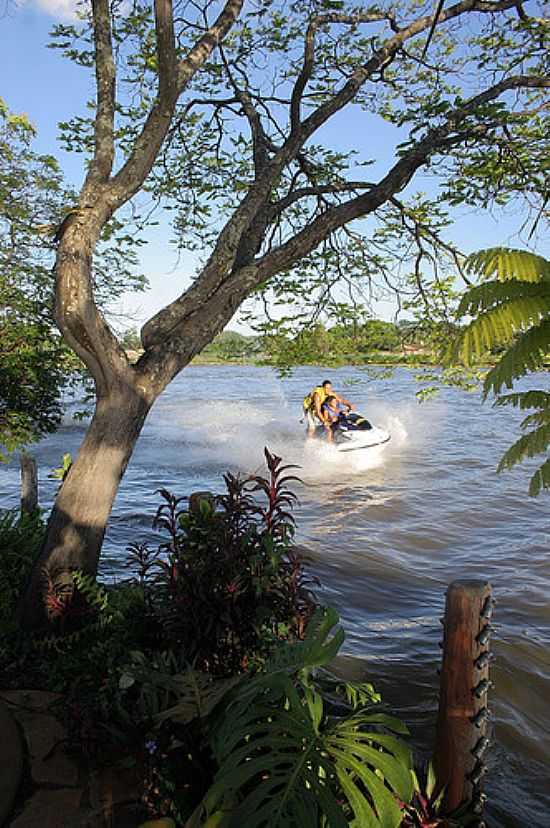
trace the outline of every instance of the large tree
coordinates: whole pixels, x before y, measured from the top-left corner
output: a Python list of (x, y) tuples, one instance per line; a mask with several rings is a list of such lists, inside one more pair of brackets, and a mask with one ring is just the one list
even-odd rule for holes
[[(54, 322), (54, 290), (52, 274), (54, 248), (46, 233), (58, 225), (74, 195), (65, 183), (57, 161), (53, 156), (36, 152), (34, 145), (36, 133), (27, 116), (11, 113), (0, 97), (0, 460), (6, 459), (13, 450), (23, 447), (58, 427), (64, 410), (63, 397), (69, 387), (81, 389), (85, 375), (82, 364), (63, 339)], [(110, 238), (99, 245), (93, 274), (96, 300), (106, 309), (127, 289), (142, 289), (144, 281), (135, 270), (135, 242), (119, 233), (111, 221), (107, 234)]]
[[(47, 537), (22, 606), (22, 621), (30, 627), (43, 621), (42, 590), (44, 571), (60, 586), (74, 567), (95, 573), (105, 528), (120, 481), (151, 405), (171, 380), (226, 325), (242, 302), (257, 290), (285, 299), (287, 289), (302, 299), (327, 297), (335, 281), (358, 271), (390, 283), (389, 237), (402, 258), (413, 255), (411, 278), (423, 294), (422, 266), (436, 260), (442, 216), (425, 199), (406, 205), (398, 196), (420, 170), (429, 170), (446, 181), (439, 200), (449, 203), (487, 204), (526, 194), (535, 209), (546, 185), (541, 172), (546, 134), (542, 94), (550, 85), (545, 67), (547, 26), (537, 5), (513, 0), (461, 0), (433, 11), (431, 2), (381, 3), (367, 7), (326, 0), (241, 0), (185, 2), (154, 0), (154, 5), (93, 0), (90, 14), (84, 6), (82, 26), (57, 27), (58, 44), (76, 62), (95, 69), (97, 93), (93, 120), (79, 118), (65, 126), (65, 142), (91, 153), (76, 207), (59, 229), (56, 263), (56, 316), (61, 332), (94, 377), (97, 401), (94, 415), (73, 466), (60, 491), (49, 522)], [(140, 193), (176, 209), (175, 226), (181, 246), (198, 248), (202, 262), (190, 287), (142, 327), (143, 356), (132, 366), (99, 308), (94, 294), (93, 259), (98, 239), (113, 216)], [(322, 144), (329, 124), (347, 108), (353, 115), (353, 128), (365, 138), (377, 115), (398, 126), (403, 137), (388, 168), (373, 181), (364, 176), (365, 163)], [(435, 32), (426, 51), (427, 35)]]

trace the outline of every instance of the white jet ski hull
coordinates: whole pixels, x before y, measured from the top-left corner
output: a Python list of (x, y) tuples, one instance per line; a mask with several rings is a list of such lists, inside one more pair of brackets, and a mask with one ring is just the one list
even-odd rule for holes
[[(373, 425), (362, 415), (357, 412), (352, 412), (342, 417), (333, 430), (333, 447), (340, 452), (345, 452), (366, 450), (383, 445), (391, 439), (391, 435), (385, 430)], [(326, 437), (326, 432), (323, 426), (319, 426), (317, 432), (318, 437)]]
[(334, 441), (335, 447), (339, 452), (348, 452), (368, 449), (383, 445), (391, 440), (391, 435), (386, 431), (375, 426), (372, 426), (371, 430), (363, 432), (360, 431), (336, 433)]

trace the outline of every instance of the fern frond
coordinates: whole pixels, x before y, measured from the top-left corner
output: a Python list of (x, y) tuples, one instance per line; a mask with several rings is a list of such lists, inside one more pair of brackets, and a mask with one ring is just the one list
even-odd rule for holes
[(498, 396), (494, 404), (496, 406), (510, 405), (523, 410), (534, 408), (550, 408), (550, 393), (539, 390), (530, 390), (525, 392), (519, 392)]
[(550, 261), (529, 251), (519, 250), (502, 247), (496, 247), (476, 252), (467, 258), (465, 264), (467, 271), (481, 279), (490, 279), (495, 278), (501, 281), (512, 279), (524, 282), (537, 282), (550, 279)]
[(512, 468), (518, 463), (526, 459), (546, 451), (550, 444), (550, 424), (546, 424), (520, 437), (505, 453), (501, 459), (497, 468), (497, 472)]
[(533, 428), (538, 428), (550, 422), (550, 408), (545, 408), (531, 414), (524, 418), (520, 424), (521, 429), (525, 430)]
[(457, 317), (476, 314), (488, 310), (497, 305), (506, 303), (519, 298), (530, 297), (550, 296), (550, 285), (546, 283), (534, 283), (528, 284), (512, 279), (506, 282), (492, 281), (483, 283), (469, 288), (461, 298), (457, 311)]
[(545, 320), (540, 324), (531, 328), (519, 336), (515, 343), (511, 345), (496, 365), (485, 377), (483, 389), (485, 398), (491, 392), (498, 394), (502, 387), (512, 388), (513, 381), (530, 372), (538, 370), (543, 366), (546, 355), (550, 349), (550, 320)]
[[(513, 335), (540, 323), (550, 312), (550, 294), (546, 297), (528, 297), (516, 299), (496, 306), (485, 312), (478, 315), (462, 333), (459, 345), (459, 351), (461, 359), (466, 365), (470, 364), (473, 356), (481, 356), (495, 346), (509, 342)], [(550, 338), (546, 343), (548, 351), (550, 347)]]
[(531, 479), (529, 487), (529, 495), (535, 497), (540, 493), (541, 489), (550, 489), (550, 457), (537, 470)]

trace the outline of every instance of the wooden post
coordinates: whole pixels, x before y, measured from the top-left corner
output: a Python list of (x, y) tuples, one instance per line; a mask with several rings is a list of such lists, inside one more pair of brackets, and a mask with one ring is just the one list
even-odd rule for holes
[(30, 454), (22, 453), (20, 457), (21, 487), (21, 512), (31, 514), (38, 508), (38, 486), (37, 467), (36, 460)]
[(489, 664), (492, 656), (489, 651), (490, 619), (493, 604), (490, 584), (474, 580), (454, 581), (448, 588), (444, 621), (443, 659), (440, 682), (440, 695), (434, 763), (438, 790), (445, 788), (444, 803), (446, 813), (451, 813), (464, 802), (473, 803), (474, 810), (480, 813), (482, 809), (480, 782), (485, 771), (483, 756), (489, 742), (486, 736), (488, 713), (486, 704), (489, 687)]

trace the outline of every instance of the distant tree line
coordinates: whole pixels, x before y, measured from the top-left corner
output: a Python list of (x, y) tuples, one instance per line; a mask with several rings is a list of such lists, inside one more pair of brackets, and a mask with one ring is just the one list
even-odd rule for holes
[[(330, 327), (317, 323), (295, 335), (278, 332), (259, 335), (244, 335), (235, 331), (225, 330), (201, 351), (201, 360), (228, 361), (244, 360), (277, 365), (289, 365), (353, 361), (357, 362), (368, 361), (372, 355), (396, 354), (402, 356), (410, 353), (424, 355), (435, 355), (434, 341), (439, 341), (455, 331), (455, 326), (449, 326), (447, 331), (421, 325), (414, 321), (403, 320), (398, 323), (369, 318), (368, 321), (338, 324)], [(129, 351), (142, 351), (138, 330), (131, 328), (122, 337), (122, 344)]]

